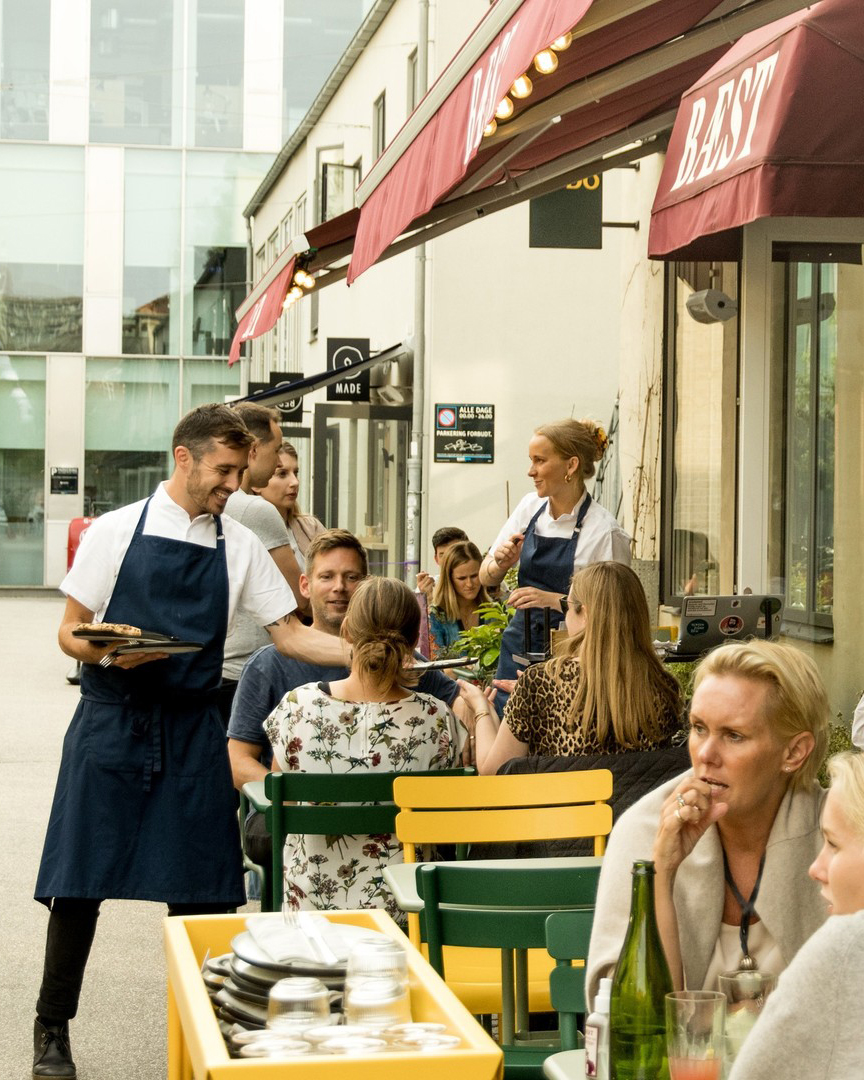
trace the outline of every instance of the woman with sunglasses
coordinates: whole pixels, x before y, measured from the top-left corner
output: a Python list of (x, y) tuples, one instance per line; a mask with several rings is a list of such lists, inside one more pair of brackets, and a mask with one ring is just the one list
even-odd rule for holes
[(566, 600), (565, 623), (570, 636), (560, 656), (529, 668), (519, 677), (499, 725), (494, 707), (477, 688), (464, 685), (461, 693), (473, 710), (477, 769), (482, 774), (494, 774), (507, 760), (536, 754), (557, 756), (657, 749), (668, 744), (681, 727), (682, 704), (678, 684), (657, 659), (652, 642), (647, 602), (640, 581), (630, 568), (617, 562), (598, 562), (575, 573)]

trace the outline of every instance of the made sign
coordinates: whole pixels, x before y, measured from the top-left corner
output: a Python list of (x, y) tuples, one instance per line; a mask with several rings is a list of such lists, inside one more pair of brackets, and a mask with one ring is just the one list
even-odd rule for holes
[(455, 404), (444, 403), (435, 405), (434, 462), (494, 463), (494, 404)]
[(370, 398), (370, 377), (368, 369), (351, 376), (349, 368), (369, 357), (370, 339), (361, 339), (327, 338), (327, 371), (346, 369), (346, 377), (327, 386), (327, 401), (345, 401), (368, 402)]

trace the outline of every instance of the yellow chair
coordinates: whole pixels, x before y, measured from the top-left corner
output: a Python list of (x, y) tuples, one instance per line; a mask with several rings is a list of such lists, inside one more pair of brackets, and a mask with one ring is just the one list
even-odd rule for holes
[[(555, 773), (462, 778), (401, 776), (394, 781), (393, 795), (400, 812), (396, 818), (396, 835), (403, 845), (405, 863), (417, 862), (416, 846), (447, 843), (458, 845), (594, 837), (594, 856), (602, 856), (612, 824), (612, 811), (607, 801), (612, 797), (613, 776), (607, 769)], [(447, 984), (474, 1014), (502, 1013), (500, 958), (497, 950), (446, 946), (444, 952)], [(544, 948), (527, 952), (527, 979), (531, 1012), (550, 1011), (549, 978), (554, 962)], [(409, 914), (409, 939), (421, 948), (419, 915)]]

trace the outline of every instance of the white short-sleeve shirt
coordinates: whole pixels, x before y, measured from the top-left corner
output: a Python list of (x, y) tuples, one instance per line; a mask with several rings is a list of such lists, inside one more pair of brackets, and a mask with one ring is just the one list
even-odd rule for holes
[[(228, 630), (239, 610), (263, 626), (276, 621), (297, 608), (294, 596), (266, 549), (252, 531), (224, 514), (221, 519), (226, 549), (229, 595)], [(84, 534), (72, 568), (61, 583), (60, 590), (94, 613), (97, 621), (103, 618), (111, 598), (120, 569), (146, 501), (142, 500), (98, 517)], [(213, 548), (217, 546), (214, 515), (203, 514), (193, 518), (168, 495), (164, 484), (160, 484), (152, 498), (143, 533)]]
[[(622, 528), (615, 517), (593, 499), (584, 518), (574, 558), (574, 570), (601, 561), (614, 561), (629, 566), (631, 562), (631, 538)], [(549, 511), (548, 500), (530, 492), (520, 502), (497, 536), (491, 548), (492, 553), (514, 534), (524, 534), (531, 520), (542, 506), (546, 504), (535, 525), (535, 531), (538, 536), (551, 538), (570, 539), (575, 528), (578, 515), (585, 498), (585, 494), (574, 507), (572, 512), (554, 518)]]

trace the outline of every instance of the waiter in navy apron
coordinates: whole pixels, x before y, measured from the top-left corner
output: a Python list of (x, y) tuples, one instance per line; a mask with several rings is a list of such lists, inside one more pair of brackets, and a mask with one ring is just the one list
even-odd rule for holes
[[(222, 913), (245, 902), (235, 800), (223, 728), (216, 702), (227, 630), (239, 610), (267, 628), (281, 652), (315, 663), (347, 663), (344, 644), (293, 619), (294, 597), (264, 546), (250, 530), (221, 514), (229, 495), (238, 489), (253, 440), (241, 418), (227, 405), (205, 405), (182, 418), (173, 436), (174, 473), (149, 499), (103, 515), (90, 527), (61, 589), (68, 598), (58, 637), (63, 651), (82, 662), (81, 699), (66, 736), (35, 894), (51, 911), (34, 1038), (34, 1077), (75, 1078), (67, 1022), (74, 1017), (101, 901), (110, 898), (167, 902), (169, 914)], [(197, 652), (114, 655), (112, 646), (99, 647), (71, 635), (77, 624), (97, 621), (127, 624), (203, 645)]]
[(544, 609), (549, 609), (549, 625), (555, 629), (563, 620), (563, 608), (574, 569), (599, 561), (616, 561), (630, 565), (630, 538), (610, 513), (591, 498), (584, 485), (609, 444), (603, 429), (593, 422), (568, 419), (538, 427), (529, 443), (529, 475), (535, 484), (535, 493), (526, 495), (504, 525), (481, 566), (480, 579), (487, 586), (498, 586), (510, 568), (519, 564), (518, 583), (506, 602), (517, 611), (503, 635), (495, 683), (499, 687), (495, 705), (501, 716), (519, 670), (513, 654), (544, 651)]

